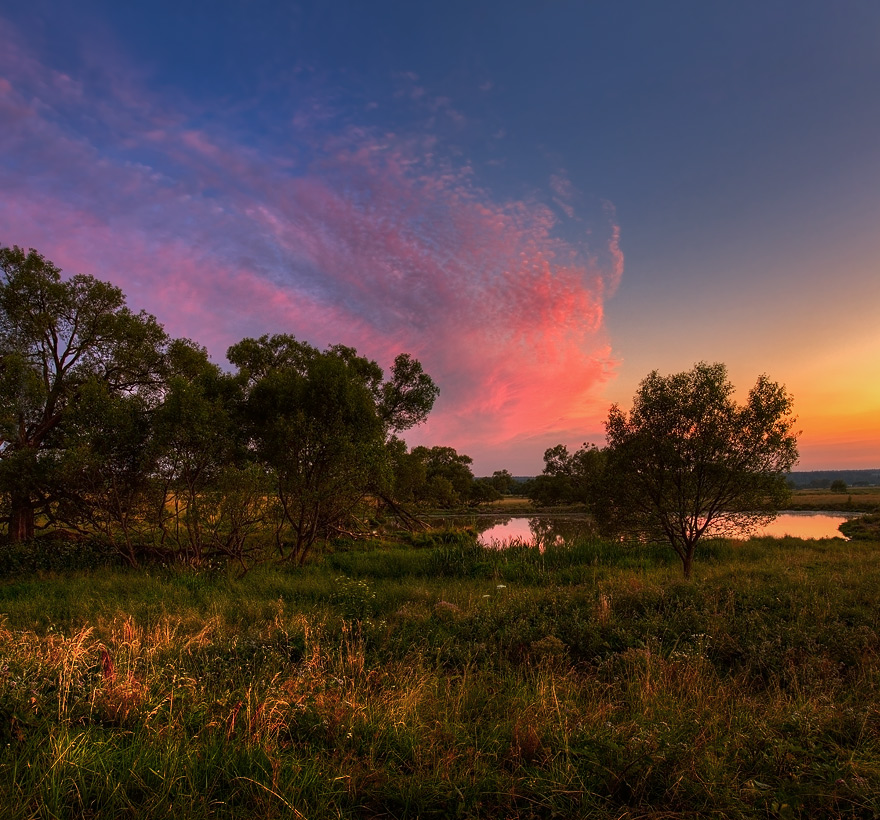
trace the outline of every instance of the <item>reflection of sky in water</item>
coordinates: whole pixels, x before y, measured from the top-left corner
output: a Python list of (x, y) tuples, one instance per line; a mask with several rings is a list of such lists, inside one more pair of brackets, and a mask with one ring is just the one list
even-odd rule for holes
[(761, 530), (761, 534), (777, 537), (782, 537), (788, 535), (805, 539), (840, 538), (844, 537), (837, 527), (854, 516), (850, 516), (816, 513), (784, 513), (777, 516), (775, 520)]
[[(778, 515), (775, 521), (756, 533), (776, 537), (791, 536), (808, 539), (843, 537), (838, 528), (840, 524), (854, 516), (823, 513), (811, 513), (785, 513)], [(480, 542), (486, 545), (495, 543), (500, 544), (510, 541), (534, 542), (535, 536), (530, 523), (535, 518), (510, 518), (505, 523), (498, 523), (487, 529), (480, 536)]]
[(530, 526), (530, 518), (513, 518), (505, 523), (497, 524), (484, 531), (480, 536), (481, 543), (488, 545), (494, 542), (501, 542), (513, 540), (534, 541), (534, 534)]

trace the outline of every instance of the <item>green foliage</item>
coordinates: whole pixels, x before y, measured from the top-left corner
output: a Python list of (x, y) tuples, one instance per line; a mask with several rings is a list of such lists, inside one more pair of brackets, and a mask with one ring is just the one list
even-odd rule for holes
[(388, 431), (399, 432), (416, 426), (425, 420), (439, 394), (439, 389), (430, 377), (424, 372), (420, 363), (407, 354), (397, 356), (392, 366), (389, 380), (379, 385), (375, 391), (379, 413)]
[(784, 479), (797, 458), (797, 433), (793, 433), (792, 399), (782, 387), (761, 376), (742, 407), (733, 400), (725, 365), (700, 363), (689, 371), (664, 377), (653, 371), (639, 386), (629, 415), (612, 405), (606, 425), (607, 443), (602, 503), (596, 509), (606, 528), (669, 544), (681, 559), (685, 576), (689, 578), (697, 542), (710, 530), (717, 535), (743, 533), (772, 519), (791, 494)]
[(502, 470), (493, 472), (492, 476), (487, 479), (497, 492), (502, 495), (509, 495), (515, 493), (519, 488), (518, 482), (508, 470), (504, 469)]
[(174, 375), (169, 379), (163, 401), (152, 415), (155, 488), (158, 496), (148, 520), (158, 533), (158, 539), (171, 559), (195, 565), (202, 563), (208, 556), (219, 552), (241, 559), (244, 547), (240, 525), (229, 516), (234, 498), (244, 503), (241, 514), (245, 520), (262, 520), (262, 510), (247, 512), (256, 500), (255, 493), (267, 493), (270, 488), (267, 481), (253, 483), (262, 471), (251, 469), (238, 410), (241, 400), (241, 380), (224, 373), (208, 359), (206, 351), (191, 344), (179, 344), (173, 351)]
[(499, 499), (501, 495), (490, 479), (475, 479), (471, 468), (472, 458), (464, 454), (460, 454), (452, 447), (436, 446), (432, 447), (416, 446), (408, 455), (404, 450), (395, 457), (395, 467), (399, 477), (396, 487), (398, 500), (439, 509), (454, 509), (466, 506), (476, 506)]
[(583, 504), (592, 507), (600, 490), (605, 462), (604, 452), (592, 445), (586, 443), (572, 454), (563, 443), (545, 451), (543, 473), (528, 483), (524, 490), (527, 496), (535, 503), (541, 506)]
[(844, 522), (839, 528), (842, 534), (851, 539), (857, 540), (876, 541), (880, 540), (880, 514), (869, 514)]
[(472, 492), (474, 477), (470, 467), (472, 460), (469, 456), (457, 453), (453, 447), (436, 446), (429, 448), (421, 446), (412, 450), (412, 457), (424, 465), (426, 478), (424, 486), (416, 497), (417, 501), (439, 507), (452, 508), (464, 504)]
[(376, 596), (369, 583), (363, 579), (353, 579), (343, 576), (335, 579), (333, 593), (331, 599), (346, 621), (363, 621), (373, 614)]
[(163, 367), (167, 337), (152, 315), (130, 313), (120, 289), (80, 273), (62, 281), (59, 269), (35, 251), (26, 252), (16, 246), (0, 248), (0, 373), (0, 492), (5, 496), (9, 511), (9, 537), (14, 540), (32, 539), (37, 512), (50, 517), (58, 500), (65, 496), (71, 459), (65, 458), (70, 448), (81, 443), (74, 432), (77, 404), (85, 391), (99, 385), (108, 397), (138, 397), (145, 402), (152, 402)]
[(451, 532), (444, 541), (433, 550), (430, 571), (440, 577), (463, 577), (468, 578), (479, 577), (486, 578), (492, 576), (492, 563), (486, 550), (470, 532), (459, 532), (455, 538)]
[(54, 538), (45, 536), (28, 541), (8, 542), (0, 542), (0, 577), (26, 576), (42, 572), (58, 572), (62, 573), (118, 566), (121, 561), (121, 556), (115, 548), (102, 539), (79, 537), (68, 534), (57, 533)]
[(11, 541), (30, 541), (37, 526), (69, 526), (116, 549), (132, 565), (156, 559), (198, 567), (231, 558), (245, 571), (249, 558), (276, 548), (302, 563), (315, 543), (363, 527), (367, 506), (383, 500), (398, 516), (407, 514), (393, 502), (398, 442), (393, 435), (425, 420), (439, 391), (418, 361), (403, 353), (395, 359), (387, 381), (378, 365), (340, 344), (321, 351), (286, 335), (243, 340), (228, 351), (237, 373), (229, 375), (209, 361), (206, 350), (186, 339), (170, 340), (152, 316), (130, 312), (120, 289), (82, 274), (62, 280), (60, 270), (35, 251), (0, 247), (0, 505)]
[(468, 499), (468, 505), (474, 507), (502, 499), (502, 495), (490, 479), (482, 478), (478, 478), (473, 481)]
[(837, 479), (831, 482), (830, 487), (831, 492), (840, 493), (846, 493), (848, 488), (846, 482), (841, 479)]
[(239, 367), (239, 378), (244, 387), (243, 416), (246, 432), (259, 459), (271, 470), (285, 525), (285, 533), (279, 527), (279, 540), (290, 558), (302, 564), (315, 543), (362, 526), (358, 513), (369, 493), (386, 498), (392, 485), (390, 467), (396, 452), (391, 432), (416, 423), (427, 414), (437, 392), (416, 361), (406, 356), (397, 358), (390, 382), (382, 382), (382, 370), (373, 362), (358, 356), (352, 348), (336, 346), (322, 352), (289, 336), (265, 336), (258, 340), (246, 339), (229, 349), (228, 358)]
[(152, 414), (154, 407), (140, 395), (115, 395), (99, 382), (93, 381), (84, 385), (70, 419), (70, 435), (67, 448), (58, 455), (63, 466), (64, 490), (54, 511), (56, 519), (85, 533), (97, 535), (108, 544), (113, 545), (132, 565), (138, 562), (139, 544), (147, 538), (153, 510), (161, 504), (154, 491), (151, 475), (156, 466), (156, 454), (152, 438)]

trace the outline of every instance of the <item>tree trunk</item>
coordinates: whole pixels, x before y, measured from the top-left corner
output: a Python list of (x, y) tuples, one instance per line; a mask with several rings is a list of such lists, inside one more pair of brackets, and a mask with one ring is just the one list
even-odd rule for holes
[(692, 567), (694, 552), (694, 547), (689, 546), (682, 557), (684, 579), (691, 580)]
[(11, 496), (11, 505), (8, 534), (9, 542), (16, 543), (33, 539), (35, 530), (34, 520), (35, 518), (33, 501), (28, 495), (15, 493)]

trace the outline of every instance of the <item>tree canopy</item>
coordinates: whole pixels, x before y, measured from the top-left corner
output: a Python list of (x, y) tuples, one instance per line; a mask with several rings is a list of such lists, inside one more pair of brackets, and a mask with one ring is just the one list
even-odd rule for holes
[(14, 541), (33, 537), (36, 509), (46, 510), (65, 493), (66, 481), (62, 469), (77, 405), (86, 390), (102, 392), (109, 397), (140, 396), (145, 400), (158, 387), (165, 362), (166, 333), (153, 317), (145, 313), (133, 314), (127, 307), (121, 289), (81, 273), (62, 281), (59, 269), (36, 252), (14, 247), (0, 249), (0, 489), (8, 498), (9, 538)]
[(544, 454), (544, 468), (542, 474), (529, 481), (525, 489), (527, 496), (535, 503), (541, 506), (548, 506), (574, 504), (583, 504), (592, 509), (604, 467), (604, 453), (594, 445), (586, 443), (572, 454), (564, 444), (560, 444), (546, 450)]
[(393, 469), (402, 456), (411, 457), (396, 434), (424, 421), (439, 391), (417, 360), (404, 353), (395, 358), (387, 378), (380, 365), (342, 344), (320, 350), (287, 334), (244, 339), (227, 351), (233, 373), (212, 364), (205, 349), (187, 339), (170, 339), (152, 315), (130, 311), (120, 288), (81, 274), (62, 279), (60, 270), (34, 250), (0, 248), (0, 492), (10, 541), (33, 539), (36, 524), (59, 524), (109, 541), (133, 564), (146, 551), (170, 560), (199, 564), (219, 554), (242, 561), (251, 536), (269, 534), (282, 554), (302, 562), (315, 542), (341, 532), (363, 531), (368, 509), (384, 499), (396, 511)]
[[(380, 509), (414, 522), (401, 503), (447, 508), (484, 503), (511, 491), (517, 483), (506, 470), (475, 480), (470, 457), (445, 446), (408, 448), (398, 435), (427, 419), (439, 388), (408, 353), (397, 356), (387, 376), (376, 362), (341, 344), (321, 350), (288, 334), (243, 339), (227, 350), (232, 372), (211, 362), (205, 349), (186, 339), (171, 340), (153, 316), (130, 311), (120, 288), (79, 273), (63, 280), (60, 270), (34, 250), (0, 248), (0, 497), (10, 541), (34, 538), (36, 524), (57, 522), (108, 539), (133, 564), (144, 549), (174, 560), (200, 563), (219, 553), (242, 561), (254, 533), (269, 534), (281, 556), (303, 562), (317, 541), (369, 531)], [(705, 534), (743, 533), (772, 518), (788, 496), (786, 477), (798, 456), (791, 397), (784, 388), (761, 375), (742, 406), (736, 402), (724, 365), (699, 363), (690, 371), (663, 377), (654, 371), (640, 385), (629, 414), (613, 405), (606, 423), (607, 447), (586, 445), (571, 453), (564, 444), (546, 450), (544, 471), (525, 490), (536, 503), (585, 503), (607, 531), (670, 544), (690, 577), (696, 546)]]
[(696, 545), (704, 535), (743, 534), (772, 519), (789, 494), (785, 478), (798, 456), (791, 397), (783, 387), (761, 375), (742, 406), (735, 401), (725, 365), (700, 363), (689, 371), (662, 377), (656, 370), (641, 382), (628, 415), (614, 404), (606, 422), (607, 442), (602, 504), (596, 507), (603, 524), (615, 531), (670, 544), (681, 560), (685, 577), (690, 577)]
[(389, 474), (393, 433), (420, 423), (429, 413), (438, 391), (419, 363), (407, 355), (397, 356), (388, 381), (384, 381), (382, 369), (374, 362), (358, 355), (353, 348), (337, 345), (321, 351), (287, 334), (244, 340), (228, 350), (228, 358), (238, 369), (244, 388), (243, 417), (254, 452), (271, 469), (285, 521), (293, 532), (288, 542), (290, 556), (302, 563), (315, 541), (352, 527), (354, 511), (368, 495), (387, 496), (392, 482)]

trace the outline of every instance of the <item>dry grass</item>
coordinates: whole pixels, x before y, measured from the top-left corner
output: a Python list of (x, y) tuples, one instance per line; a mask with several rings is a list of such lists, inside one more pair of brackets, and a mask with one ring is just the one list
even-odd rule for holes
[(851, 487), (844, 493), (835, 493), (828, 490), (800, 489), (792, 491), (792, 498), (791, 509), (800, 510), (829, 510), (833, 511), (842, 510), (871, 511), (880, 510), (880, 487)]

